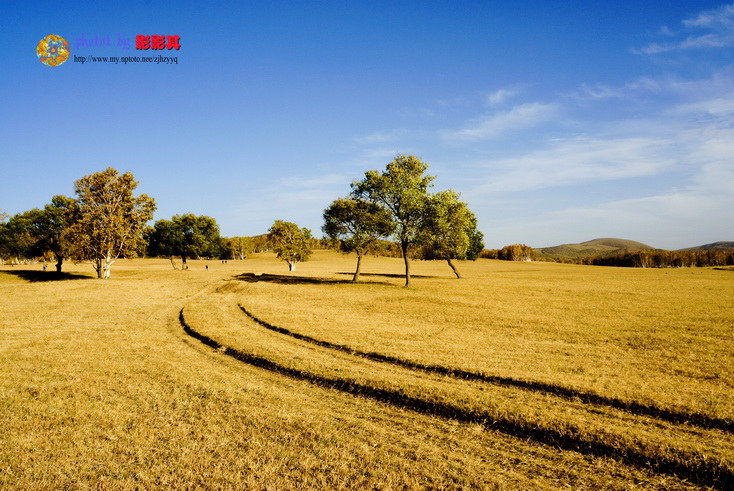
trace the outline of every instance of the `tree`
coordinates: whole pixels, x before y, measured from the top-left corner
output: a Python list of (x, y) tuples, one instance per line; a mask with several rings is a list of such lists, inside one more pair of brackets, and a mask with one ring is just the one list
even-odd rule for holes
[(417, 243), (425, 214), (424, 209), (426, 205), (428, 195), (427, 190), (435, 176), (423, 175), (429, 166), (414, 156), (399, 155), (387, 165), (385, 171), (367, 171), (363, 180), (352, 183), (352, 194), (354, 198), (358, 198), (375, 203), (385, 208), (390, 214), (395, 228), (394, 235), (400, 246), (405, 266), (406, 287), (410, 286), (410, 273), (409, 256), (411, 247)]
[(135, 257), (146, 222), (150, 221), (156, 208), (154, 199), (144, 194), (134, 198), (133, 193), (138, 183), (130, 172), (119, 174), (116, 169), (109, 167), (105, 171), (91, 174), (75, 181), (76, 204), (72, 214), (72, 223), (64, 235), (69, 240), (75, 258), (91, 260), (99, 279), (109, 279), (111, 266), (119, 257)]
[(57, 195), (52, 198), (51, 204), (47, 204), (41, 214), (39, 214), (35, 223), (37, 241), (35, 246), (36, 250), (42, 254), (49, 252), (54, 255), (56, 262), (56, 272), (61, 273), (64, 258), (69, 255), (71, 247), (66, 231), (70, 228), (77, 202), (73, 199), (62, 195)]
[(41, 212), (38, 208), (30, 211), (13, 215), (7, 222), (2, 224), (0, 231), (0, 253), (6, 258), (29, 258), (35, 255), (32, 250), (36, 242), (33, 226), (33, 222)]
[(352, 281), (358, 281), (360, 273), (362, 256), (367, 253), (379, 238), (389, 236), (394, 229), (389, 212), (384, 208), (375, 203), (366, 201), (362, 199), (345, 199), (341, 198), (334, 201), (324, 212), (323, 217), (325, 223), (321, 230), (330, 238), (339, 240), (340, 247), (343, 252), (355, 252), (357, 256), (357, 267)]
[(63, 236), (68, 226), (70, 218), (70, 211), (75, 205), (75, 200), (61, 195), (53, 197), (52, 202), (41, 209), (36, 208), (32, 210), (14, 215), (2, 228), (0, 242), (3, 256), (23, 257), (28, 259), (40, 257), (46, 259), (52, 256), (56, 258), (56, 271), (61, 272), (62, 265), (68, 249), (67, 243)]
[(170, 258), (172, 265), (176, 269), (173, 257), (181, 257), (183, 269), (187, 268), (187, 258), (209, 256), (207, 257), (219, 256), (221, 245), (221, 239), (219, 231), (219, 227), (214, 218), (206, 216), (196, 216), (192, 214), (175, 215), (170, 221), (164, 219), (156, 221), (149, 240), (149, 253), (154, 256), (166, 256)]
[(300, 228), (294, 223), (276, 220), (269, 230), (268, 237), (273, 246), (273, 250), (279, 259), (286, 261), (289, 266), (289, 271), (295, 271), (297, 262), (307, 261), (312, 253), (311, 240), (312, 238), (310, 229), (304, 228)]
[(481, 251), (483, 247), (483, 236), (476, 228), (476, 219), (474, 215), (468, 208), (465, 202), (459, 200), (459, 194), (452, 190), (438, 192), (430, 197), (427, 201), (423, 226), (420, 233), (420, 242), (425, 244), (424, 253), (424, 258), (446, 260), (457, 277), (462, 277), (451, 259), (475, 259), (478, 254), (477, 249)]
[(532, 261), (535, 257), (535, 252), (531, 247), (524, 244), (512, 244), (504, 247), (498, 251), (498, 259), (510, 261)]
[(232, 256), (241, 260), (245, 259), (250, 253), (254, 250), (255, 244), (254, 240), (250, 237), (234, 237), (227, 239), (228, 246), (232, 252)]

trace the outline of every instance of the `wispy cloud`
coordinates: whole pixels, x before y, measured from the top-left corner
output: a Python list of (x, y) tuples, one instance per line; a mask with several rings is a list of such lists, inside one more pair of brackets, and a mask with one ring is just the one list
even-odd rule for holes
[(590, 84), (582, 84), (579, 92), (572, 95), (574, 98), (591, 99), (593, 100), (615, 98), (627, 98), (633, 94), (657, 92), (663, 90), (665, 85), (662, 81), (649, 77), (644, 77), (639, 79), (625, 84), (621, 86), (614, 86), (602, 84), (588, 85)]
[(682, 21), (682, 27), (678, 32), (666, 27), (661, 29), (661, 34), (674, 39), (661, 43), (652, 43), (640, 49), (631, 50), (636, 54), (647, 55), (654, 55), (667, 52), (683, 50), (734, 47), (734, 3), (714, 9), (701, 12), (697, 16)]
[(354, 138), (354, 141), (359, 144), (377, 144), (381, 143), (394, 142), (400, 137), (406, 134), (406, 130), (401, 128), (398, 129), (379, 131), (366, 135)]
[(519, 89), (515, 88), (504, 88), (496, 91), (492, 93), (487, 95), (486, 99), (488, 106), (495, 106), (500, 105), (512, 97), (519, 93)]
[(548, 149), (536, 151), (522, 156), (495, 161), (487, 164), (487, 168), (492, 176), (487, 178), (487, 183), (479, 187), (478, 191), (495, 193), (500, 192), (504, 193), (574, 185), (587, 182), (615, 180), (654, 175), (675, 164), (674, 160), (664, 150), (672, 143), (663, 139), (630, 137), (622, 139), (582, 138), (567, 140), (554, 141)]
[(459, 130), (442, 132), (442, 136), (448, 141), (467, 141), (486, 140), (496, 138), (510, 131), (515, 131), (532, 127), (558, 117), (560, 106), (554, 103), (545, 104), (545, 103), (532, 102), (519, 105), (507, 111), (490, 114), (472, 121), (464, 128)]

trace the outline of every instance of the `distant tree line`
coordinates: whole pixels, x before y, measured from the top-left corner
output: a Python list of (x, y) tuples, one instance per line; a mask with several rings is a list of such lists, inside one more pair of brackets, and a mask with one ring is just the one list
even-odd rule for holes
[(145, 245), (143, 234), (146, 223), (151, 220), (156, 207), (154, 199), (144, 194), (135, 197), (133, 193), (138, 184), (131, 173), (120, 174), (111, 166), (104, 171), (85, 176), (74, 183), (75, 199), (59, 195), (53, 197), (51, 203), (42, 208), (20, 213), (0, 223), (0, 258), (17, 261), (40, 258), (47, 260), (56, 259), (56, 271), (60, 273), (65, 259), (91, 262), (99, 278), (109, 279), (112, 264), (120, 257), (134, 257)]
[(477, 229), (477, 219), (457, 192), (451, 190), (429, 193), (434, 176), (424, 174), (429, 166), (414, 156), (399, 155), (381, 171), (366, 171), (364, 179), (351, 183), (352, 191), (348, 197), (335, 200), (324, 212), (324, 239), (313, 238), (310, 230), (282, 220), (276, 220), (267, 234), (253, 237), (222, 237), (215, 219), (190, 213), (159, 220), (148, 226), (157, 207), (153, 198), (144, 194), (133, 196), (138, 183), (129, 172), (121, 174), (113, 168), (86, 176), (74, 182), (75, 198), (55, 195), (47, 206), (10, 217), (0, 211), (0, 260), (14, 262), (55, 260), (58, 273), (66, 259), (91, 262), (99, 278), (109, 278), (112, 264), (118, 259), (140, 256), (167, 257), (174, 269), (187, 269), (188, 260), (194, 258), (244, 259), (253, 252), (272, 251), (294, 271), (298, 262), (307, 261), (315, 248), (330, 248), (357, 253), (357, 265), (354, 280), (359, 278), (362, 257), (368, 253), (403, 257), (405, 268), (406, 287), (410, 285), (410, 259), (445, 260), (457, 277), (461, 277), (454, 260), (476, 260), (483, 247), (483, 235)]
[(479, 255), (480, 258), (495, 259), (510, 261), (532, 261), (536, 259), (536, 251), (532, 248), (524, 244), (515, 244), (502, 247), (501, 249), (493, 249), (491, 250), (483, 249)]
[(605, 266), (651, 268), (684, 267), (705, 267), (728, 266), (734, 265), (734, 249), (713, 249), (709, 250), (685, 251), (647, 250), (621, 253), (616, 255), (603, 257), (587, 257), (578, 262), (582, 264)]
[(130, 172), (121, 174), (113, 168), (86, 176), (74, 182), (75, 199), (58, 194), (42, 209), (37, 208), (11, 216), (0, 211), (0, 262), (22, 263), (54, 261), (56, 272), (61, 273), (64, 261), (68, 259), (78, 262), (90, 261), (99, 278), (109, 278), (112, 264), (118, 259), (140, 256), (169, 257), (175, 269), (174, 258), (179, 257), (184, 269), (188, 258), (201, 258), (242, 259), (255, 250), (268, 248), (262, 237), (221, 237), (217, 223), (213, 218), (191, 214), (177, 215), (170, 220), (159, 220), (152, 226), (146, 225), (153, 217), (156, 207), (154, 199), (144, 194), (137, 197), (133, 195), (138, 183)]

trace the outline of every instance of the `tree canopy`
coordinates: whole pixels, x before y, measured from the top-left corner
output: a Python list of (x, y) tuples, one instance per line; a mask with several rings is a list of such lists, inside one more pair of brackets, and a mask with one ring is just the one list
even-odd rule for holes
[(381, 237), (389, 236), (395, 229), (389, 212), (378, 204), (361, 199), (349, 198), (341, 198), (334, 201), (324, 212), (323, 217), (325, 223), (322, 228), (323, 232), (330, 238), (339, 240), (341, 251), (346, 252), (355, 252), (357, 256), (357, 267), (352, 281), (358, 281), (360, 273), (362, 256), (367, 253), (376, 241)]
[(17, 214), (0, 228), (0, 256), (31, 257), (42, 257), (47, 260), (52, 256), (56, 258), (56, 272), (61, 272), (63, 261), (68, 254), (69, 248), (68, 240), (64, 235), (69, 225), (71, 219), (70, 215), (72, 210), (76, 205), (75, 200), (59, 195), (53, 197), (51, 204), (47, 204), (43, 209), (35, 208), (29, 211)]
[(173, 216), (171, 220), (163, 219), (156, 221), (149, 237), (149, 243), (148, 250), (150, 255), (157, 256), (165, 256), (171, 258), (172, 266), (176, 267), (173, 261), (173, 257), (181, 257), (182, 263), (182, 269), (187, 267), (187, 259), (192, 258), (220, 256), (221, 241), (219, 227), (214, 218), (206, 216), (197, 216), (191, 213)]
[(428, 196), (428, 189), (435, 177), (425, 174), (428, 168), (426, 164), (416, 157), (411, 155), (399, 155), (387, 165), (383, 172), (373, 170), (365, 172), (364, 179), (352, 183), (352, 196), (377, 204), (385, 208), (391, 216), (394, 227), (393, 234), (400, 245), (405, 267), (406, 287), (410, 286), (410, 269), (409, 256), (412, 246), (418, 242), (425, 215), (425, 209)]
[(312, 238), (310, 229), (304, 228), (299, 228), (295, 223), (278, 220), (276, 220), (269, 230), (268, 237), (278, 258), (288, 263), (289, 271), (295, 271), (297, 262), (303, 262), (308, 260), (312, 253), (311, 240)]
[(420, 234), (420, 241), (424, 246), (424, 259), (439, 259), (446, 260), (457, 277), (462, 277), (451, 259), (475, 259), (483, 247), (483, 235), (476, 228), (476, 218), (465, 202), (459, 200), (459, 194), (452, 190), (439, 192), (429, 197), (426, 202), (424, 221)]

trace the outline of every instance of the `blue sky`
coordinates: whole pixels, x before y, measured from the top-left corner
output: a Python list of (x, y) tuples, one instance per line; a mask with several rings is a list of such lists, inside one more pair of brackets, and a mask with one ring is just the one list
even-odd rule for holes
[[(158, 202), (157, 220), (188, 212), (216, 217), (224, 236), (261, 234), (277, 219), (293, 221), (320, 234), (323, 209), (371, 169), (382, 169), (397, 153), (414, 154), (429, 163), (436, 190), (455, 188), (476, 214), (488, 248), (518, 243), (541, 247), (605, 237), (631, 238), (656, 247), (676, 249), (734, 237), (734, 3), (707, 1), (348, 2), (148, 2), (4, 2), (0, 8), (0, 209), (12, 214), (45, 205), (56, 194), (73, 195), (73, 180), (110, 166), (135, 174), (140, 189)], [(177, 56), (177, 64), (67, 62), (54, 68), (41, 64), (35, 54), (36, 43), (50, 33), (68, 39), (72, 56)], [(181, 50), (135, 51), (135, 35), (179, 35)], [(78, 39), (107, 39), (112, 46), (76, 46)], [(126, 50), (116, 42), (122, 38), (134, 44)]]

